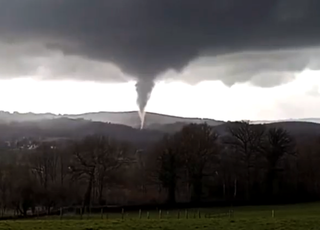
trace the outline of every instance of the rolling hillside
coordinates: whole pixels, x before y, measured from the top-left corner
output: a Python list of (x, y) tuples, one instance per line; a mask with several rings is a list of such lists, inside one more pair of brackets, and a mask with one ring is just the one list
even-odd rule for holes
[[(209, 125), (214, 126), (217, 132), (223, 135), (226, 131), (227, 126), (233, 123), (207, 119), (191, 118), (185, 118), (165, 115), (152, 113), (148, 113), (146, 117), (146, 128), (140, 131), (140, 120), (137, 112), (104, 112), (75, 115), (36, 114), (30, 113), (25, 114), (15, 113), (0, 112), (0, 141), (2, 144), (7, 141), (14, 142), (18, 140), (24, 140), (30, 138), (34, 140), (46, 140), (69, 139), (80, 138), (90, 134), (100, 134), (107, 135), (120, 140), (130, 142), (140, 147), (144, 147), (153, 143), (158, 140), (166, 133), (171, 133), (179, 131), (185, 125), (189, 123), (198, 123), (207, 122)], [(264, 123), (268, 127), (280, 127), (284, 128), (293, 135), (307, 138), (313, 135), (320, 135), (320, 123), (308, 122), (308, 119), (303, 119), (300, 121), (262, 122), (253, 122), (256, 123)], [(317, 121), (317, 119), (312, 119), (312, 121)]]
[[(24, 113), (11, 113), (0, 111), (0, 122), (3, 123), (17, 122), (34, 121), (48, 119), (55, 119), (64, 117), (74, 119), (82, 119), (90, 121), (102, 122), (106, 122), (116, 124), (120, 124), (136, 128), (140, 128), (140, 119), (137, 111), (125, 112), (103, 112), (89, 113), (74, 115), (69, 115), (67, 114), (63, 115), (59, 115), (47, 113), (46, 114)], [(190, 118), (186, 118), (174, 116), (160, 114), (154, 113), (147, 113), (145, 120), (145, 128), (157, 127), (155, 126), (160, 125), (179, 123), (201, 123), (206, 122), (213, 126), (219, 125), (223, 123), (223, 121), (218, 121), (211, 119)]]

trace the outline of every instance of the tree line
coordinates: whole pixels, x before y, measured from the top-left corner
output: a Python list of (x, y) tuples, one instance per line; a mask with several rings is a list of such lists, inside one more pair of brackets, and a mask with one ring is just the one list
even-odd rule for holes
[(252, 204), (317, 200), (320, 196), (320, 139), (316, 136), (304, 137), (294, 137), (283, 128), (267, 128), (263, 125), (253, 125), (245, 121), (227, 124), (226, 132), (218, 134), (213, 127), (206, 124), (189, 124), (176, 133), (166, 135), (147, 149), (138, 149), (130, 143), (118, 141), (107, 136), (95, 135), (88, 136), (80, 140), (47, 142), (42, 142), (36, 149), (5, 152), (1, 152), (0, 175), (0, 204), (2, 214), (11, 209), (22, 215), (26, 215), (39, 209), (48, 213), (58, 207), (75, 206), (86, 207), (98, 205), (122, 205), (157, 204), (164, 203), (172, 205), (181, 202), (189, 202), (193, 203), (210, 202)]

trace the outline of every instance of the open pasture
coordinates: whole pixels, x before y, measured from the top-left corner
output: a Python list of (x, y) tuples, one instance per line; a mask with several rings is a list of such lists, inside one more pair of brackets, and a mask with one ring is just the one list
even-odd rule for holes
[[(258, 230), (313, 230), (320, 229), (320, 203), (280, 206), (239, 207), (233, 209), (234, 212), (230, 214), (228, 209), (209, 209), (181, 211), (161, 211), (160, 216), (158, 211), (152, 211), (148, 213), (142, 211), (140, 216), (139, 212), (103, 214), (101, 219), (101, 214), (89, 215), (84, 214), (81, 219), (80, 215), (75, 215), (67, 214), (60, 217), (48, 217), (30, 220), (13, 220), (0, 222), (0, 229), (25, 230), (33, 229), (44, 230), (58, 229), (75, 230), (101, 230), (105, 229), (114, 230), (128, 230), (126, 229), (143, 230), (154, 229), (161, 230), (192, 230), (196, 229), (200, 230), (204, 229), (231, 230), (251, 229)], [(200, 210), (200, 217), (198, 216)]]

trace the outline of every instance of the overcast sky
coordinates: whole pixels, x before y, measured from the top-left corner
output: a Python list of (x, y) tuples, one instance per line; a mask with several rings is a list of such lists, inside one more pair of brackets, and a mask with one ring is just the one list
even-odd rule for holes
[[(238, 84), (231, 87), (225, 86), (221, 81), (206, 81), (194, 86), (179, 82), (159, 82), (156, 86), (146, 110), (180, 116), (205, 117), (226, 120), (248, 119), (252, 120), (312, 117), (320, 117), (320, 96), (319, 92), (320, 82), (319, 72), (311, 71), (306, 71), (296, 77), (295, 81), (272, 88), (262, 88), (250, 85), (250, 83)], [(9, 111), (31, 112), (78, 113), (101, 111), (119, 111), (136, 110), (136, 93), (133, 82), (118, 84), (100, 83), (73, 81), (41, 81), (30, 79), (2, 80), (0, 94), (2, 100), (1, 109)]]
[(158, 0), (23, 0), (1, 0), (0, 15), (0, 92), (1, 100), (0, 109), (10, 111), (35, 112), (74, 113), (101, 111), (143, 110), (175, 115), (205, 117), (227, 120), (244, 119), (274, 119), (308, 117), (320, 117), (319, 100), (320, 40), (320, 0), (314, 0)]

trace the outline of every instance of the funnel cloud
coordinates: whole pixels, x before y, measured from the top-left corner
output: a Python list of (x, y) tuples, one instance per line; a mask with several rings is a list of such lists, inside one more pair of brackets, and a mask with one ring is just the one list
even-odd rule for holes
[(142, 120), (149, 97), (157, 80), (167, 78), (193, 84), (206, 80), (219, 80), (229, 86), (242, 82), (247, 82), (260, 87), (271, 87), (289, 82), (294, 79), (294, 74), (307, 68), (320, 69), (320, 25), (320, 0), (173, 0), (104, 0), (0, 0), (0, 77), (6, 79), (27, 76), (39, 77), (43, 80), (50, 79), (66, 79), (108, 82), (123, 82), (135, 80), (138, 96), (137, 100)]
[(152, 90), (154, 86), (154, 82), (152, 80), (150, 81), (138, 81), (136, 84), (137, 98), (137, 102), (139, 109), (139, 114), (141, 121), (141, 129), (143, 129), (145, 116), (145, 109), (151, 94)]

